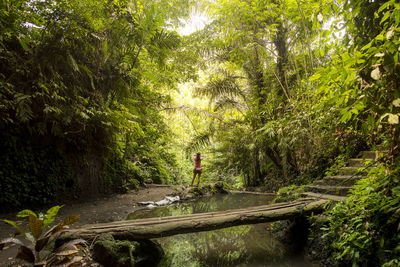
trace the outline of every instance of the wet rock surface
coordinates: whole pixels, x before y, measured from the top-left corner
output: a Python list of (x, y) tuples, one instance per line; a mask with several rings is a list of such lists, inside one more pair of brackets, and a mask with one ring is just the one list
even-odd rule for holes
[(116, 240), (110, 235), (105, 234), (99, 237), (97, 241), (95, 242), (92, 251), (94, 261), (95, 260), (104, 266), (128, 267), (133, 266), (139, 267), (142, 266), (157, 266), (164, 254), (163, 250), (159, 244), (153, 241), (149, 240), (130, 241), (124, 240)]

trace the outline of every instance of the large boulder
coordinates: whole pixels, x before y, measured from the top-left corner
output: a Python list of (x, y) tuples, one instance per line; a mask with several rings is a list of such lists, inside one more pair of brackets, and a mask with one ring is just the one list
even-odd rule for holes
[(224, 187), (224, 185), (222, 181), (218, 181), (220, 182), (204, 184), (200, 184), (200, 186), (196, 186), (188, 188), (184, 194), (183, 199), (190, 199), (197, 198), (205, 196), (210, 196), (214, 194), (224, 194), (229, 193)]
[(131, 241), (123, 240), (116, 240), (110, 235), (101, 235), (94, 244), (92, 254), (93, 252), (93, 259), (106, 267), (129, 267), (134, 266), (138, 267), (143, 266), (157, 266), (164, 254), (164, 253), (160, 245), (150, 240)]

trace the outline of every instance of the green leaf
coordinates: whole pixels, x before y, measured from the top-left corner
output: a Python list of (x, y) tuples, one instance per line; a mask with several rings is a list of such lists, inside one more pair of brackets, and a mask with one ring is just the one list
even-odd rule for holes
[(369, 42), (368, 44), (361, 48), (362, 51), (369, 49), (372, 45), (373, 41)]
[(28, 51), (29, 49), (29, 48), (25, 41), (20, 38), (18, 38), (18, 40), (21, 46), (24, 50), (24, 51)]
[(59, 211), (64, 205), (60, 206), (55, 206), (51, 208), (47, 211), (45, 217), (44, 215), (44, 219), (43, 223), (44, 227), (45, 228), (51, 224), (55, 220), (56, 216), (57, 215)]
[(395, 196), (400, 197), (400, 186), (398, 186), (394, 188), (393, 187), (392, 192)]
[(387, 1), (386, 3), (382, 4), (380, 8), (378, 9), (378, 13), (382, 12), (383, 10), (389, 7), (389, 5), (393, 5), (394, 1), (395, 0), (390, 0), (392, 1)]
[(49, 91), (46, 85), (40, 82), (38, 82), (39, 88), (40, 86), (43, 90), (44, 88), (44, 90), (48, 95), (49, 93)]
[(386, 11), (383, 17), (380, 22), (380, 24), (381, 24), (387, 20), (391, 14), (391, 12), (390, 11)]
[(24, 236), (25, 238), (26, 236), (26, 235), (25, 231), (22, 230), (20, 226), (16, 224), (16, 222), (8, 220), (7, 220), (3, 219), (5, 220), (1, 220), (11, 225), (18, 230), (18, 232)]
[(378, 41), (383, 41), (385, 39), (384, 35), (380, 34), (374, 38)]
[(79, 67), (74, 58), (73, 58), (71, 54), (69, 54), (68, 57), (70, 61), (74, 71), (78, 72), (79, 71)]
[(15, 216), (20, 217), (28, 217), (30, 215), (34, 215), (32, 216), (37, 217), (36, 213), (35, 213), (32, 211), (28, 209), (26, 209), (21, 211)]
[(321, 76), (321, 74), (317, 73), (315, 74), (314, 75), (310, 77), (310, 81), (318, 80)]

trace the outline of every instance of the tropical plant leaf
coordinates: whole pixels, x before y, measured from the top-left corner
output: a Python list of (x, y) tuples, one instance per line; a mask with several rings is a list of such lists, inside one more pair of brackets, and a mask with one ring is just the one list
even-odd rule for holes
[(29, 215), (29, 228), (31, 233), (35, 239), (36, 240), (39, 238), (42, 233), (44, 228), (43, 225), (43, 220), (36, 217), (32, 215)]
[(0, 250), (2, 250), (5, 244), (6, 245), (10, 243), (13, 243), (14, 244), (23, 246), (24, 245), (23, 242), (16, 238), (5, 238), (0, 241)]
[[(83, 259), (83, 257), (81, 256), (74, 256), (73, 258), (69, 259), (69, 261), (65, 263), (65, 265), (66, 267), (71, 266), (77, 266), (81, 265), (79, 264)], [(79, 265), (76, 265), (77, 264)]]
[(65, 225), (69, 225), (79, 220), (80, 218), (80, 216), (76, 215), (70, 215), (66, 217), (60, 225), (67, 226)]
[(39, 239), (36, 241), (35, 250), (39, 252), (46, 246), (50, 238), (50, 236), (49, 236)]
[(54, 235), (56, 233), (67, 228), (67, 225), (71, 224), (79, 220), (80, 216), (74, 215), (68, 215), (63, 221), (46, 232), (44, 236)]
[(45, 259), (44, 261), (38, 262), (34, 264), (34, 267), (38, 267), (49, 266), (51, 266), (46, 264), (48, 263)]
[(79, 67), (75, 60), (72, 56), (73, 55), (69, 54), (68, 57), (71, 64), (70, 65), (72, 66), (73, 70), (77, 72), (79, 71)]
[(60, 206), (55, 206), (51, 208), (47, 211), (45, 216), (44, 217), (43, 225), (44, 227), (45, 228), (51, 224), (55, 220), (56, 216), (57, 215), (59, 211), (64, 205)]
[(25, 238), (26, 236), (25, 230), (24, 232), (18, 224), (17, 226), (17, 223), (13, 221), (7, 220), (3, 219), (5, 220), (1, 220), (11, 225), (18, 230), (19, 233), (22, 234)]
[(63, 225), (57, 224), (59, 225), (56, 225), (50, 228), (43, 236), (45, 237), (49, 237), (53, 235), (58, 232), (67, 228), (68, 227)]
[(15, 215), (18, 217), (29, 217), (27, 216), (31, 215), (35, 217), (37, 217), (36, 213), (28, 209), (24, 209), (26, 210), (23, 210), (17, 213), (19, 214)]
[(64, 244), (59, 248), (62, 249), (67, 247), (68, 246), (72, 246), (70, 245), (76, 246), (74, 245), (81, 244), (85, 245), (88, 243), (85, 240), (81, 239), (76, 239), (72, 240)]
[(18, 38), (18, 40), (21, 46), (24, 50), (24, 51), (28, 51), (29, 49), (28, 45), (27, 45), (26, 41), (21, 38)]
[(79, 250), (77, 249), (70, 249), (68, 250), (63, 250), (59, 252), (56, 253), (57, 256), (71, 256), (79, 252)]
[(37, 241), (36, 240), (34, 236), (33, 237), (32, 233), (27, 232), (25, 237), (27, 237), (25, 238), (33, 243)]
[(18, 253), (16, 257), (16, 258), (21, 259), (28, 262), (33, 263), (34, 263), (35, 259), (35, 257), (33, 251), (29, 247), (25, 246), (20, 246), (19, 251), (18, 249)]

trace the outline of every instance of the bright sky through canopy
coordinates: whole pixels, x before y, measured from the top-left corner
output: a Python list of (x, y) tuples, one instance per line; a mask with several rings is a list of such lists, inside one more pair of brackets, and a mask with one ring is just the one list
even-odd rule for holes
[(178, 33), (182, 35), (188, 35), (196, 31), (203, 29), (208, 22), (209, 24), (210, 19), (209, 18), (206, 14), (205, 12), (199, 12), (198, 10), (194, 9), (193, 9), (188, 20), (181, 20), (184, 25), (184, 27), (182, 27), (178, 28)]

